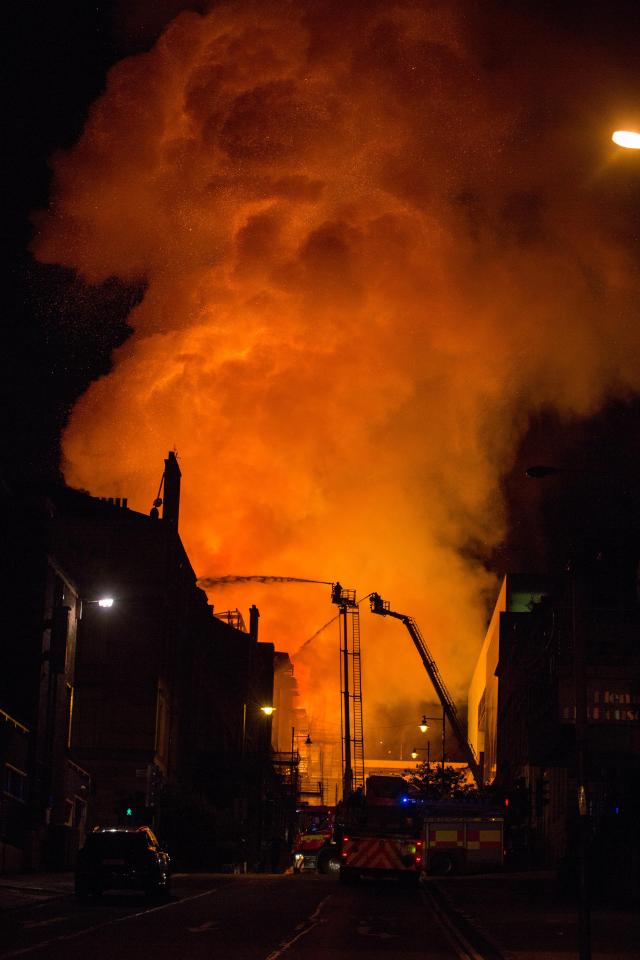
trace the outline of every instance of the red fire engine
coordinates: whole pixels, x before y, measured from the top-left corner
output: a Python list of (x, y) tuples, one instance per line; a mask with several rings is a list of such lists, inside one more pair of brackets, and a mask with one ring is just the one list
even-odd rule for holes
[(417, 800), (417, 791), (398, 776), (372, 776), (366, 780), (366, 793), (362, 798), (357, 791), (345, 804), (340, 867), (341, 882), (349, 882), (361, 876), (396, 877), (406, 882), (417, 883), (424, 866), (424, 843), (422, 831), (423, 816)]
[(299, 872), (319, 869), (319, 857), (324, 849), (327, 849), (333, 838), (334, 820), (334, 808), (327, 806), (319, 806), (301, 807), (297, 812), (297, 829), (293, 846), (294, 872)]

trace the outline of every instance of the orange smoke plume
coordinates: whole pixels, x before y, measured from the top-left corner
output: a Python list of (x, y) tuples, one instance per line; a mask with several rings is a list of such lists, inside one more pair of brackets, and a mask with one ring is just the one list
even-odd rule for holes
[[(38, 216), (34, 250), (39, 260), (67, 264), (93, 283), (112, 276), (146, 282), (146, 295), (129, 317), (134, 333), (115, 355), (113, 372), (93, 384), (74, 409), (63, 443), (66, 480), (101, 495), (126, 495), (135, 508), (148, 511), (167, 449), (176, 446), (184, 474), (181, 534), (198, 575), (215, 580), (248, 568), (340, 582), (364, 595), (373, 589), (418, 621), (453, 695), (464, 694), (485, 629), (485, 598), (496, 590), (492, 576), (468, 557), (497, 545), (505, 530), (498, 485), (531, 412), (551, 404), (569, 417), (589, 414), (609, 396), (624, 396), (640, 382), (640, 326), (634, 321), (639, 287), (625, 245), (630, 226), (619, 175), (596, 165), (599, 118), (613, 74), (596, 51), (573, 48), (500, 14), (500, 29), (462, 4), (293, 2), (217, 3), (207, 15), (181, 13), (149, 52), (117, 63), (76, 147), (56, 157), (50, 210)], [(211, 601), (222, 608), (258, 603), (263, 637), (294, 654), (332, 615), (328, 588), (310, 584), (216, 583), (210, 586)], [(362, 614), (365, 717), (382, 705), (431, 699), (431, 691), (403, 627)], [(337, 631), (320, 631), (295, 661), (311, 717), (339, 716)]]

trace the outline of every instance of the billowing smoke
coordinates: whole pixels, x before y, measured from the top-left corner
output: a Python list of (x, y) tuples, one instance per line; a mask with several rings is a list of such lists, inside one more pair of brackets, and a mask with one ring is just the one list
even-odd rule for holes
[[(184, 477), (181, 532), (196, 570), (213, 578), (231, 569), (286, 569), (305, 579), (317, 571), (340, 571), (345, 588), (380, 592), (395, 608), (416, 618), (454, 696), (464, 693), (485, 628), (485, 601), (496, 585), (476, 558), (500, 541), (505, 529), (498, 484), (531, 412), (550, 404), (569, 418), (590, 414), (609, 397), (629, 395), (640, 383), (637, 265), (627, 251), (633, 226), (620, 170), (606, 165), (607, 97), (618, 81), (602, 54), (480, 5), (450, 2), (246, 2), (216, 4), (206, 16), (183, 12), (171, 23), (151, 51), (116, 64), (75, 148), (56, 157), (50, 209), (38, 216), (34, 250), (39, 259), (69, 265), (91, 283), (113, 276), (146, 282), (146, 295), (129, 317), (134, 334), (115, 354), (113, 373), (95, 382), (76, 406), (63, 441), (66, 480), (102, 495), (127, 495), (132, 506), (148, 511), (168, 448), (176, 447)], [(384, 705), (433, 699), (402, 624), (362, 613), (365, 715)], [(294, 653), (331, 616), (330, 593), (320, 586), (251, 582), (234, 587), (233, 604), (261, 607), (261, 636)], [(337, 714), (337, 629), (323, 630), (295, 661), (310, 716)]]

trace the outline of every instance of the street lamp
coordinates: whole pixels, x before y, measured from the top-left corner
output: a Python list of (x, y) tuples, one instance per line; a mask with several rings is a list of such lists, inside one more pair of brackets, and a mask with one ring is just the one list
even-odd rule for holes
[(115, 604), (115, 597), (106, 594), (97, 598), (89, 598), (82, 596), (78, 596), (77, 600), (79, 605), (78, 615), (78, 619), (82, 619), (83, 610), (86, 605), (96, 605), (103, 609), (112, 608)]
[(430, 767), (430, 743), (428, 740), (426, 748), (419, 748), (413, 747), (411, 754), (411, 758), (414, 760), (418, 759), (419, 752), (427, 752), (427, 766)]
[(446, 721), (446, 716), (444, 708), (443, 709), (442, 717), (436, 718), (423, 716), (419, 725), (421, 733), (426, 733), (429, 727), (429, 722), (442, 722), (442, 740), (441, 763), (441, 774), (443, 790), (445, 783), (445, 739), (446, 729), (445, 725)]
[[(242, 731), (241, 753), (244, 757), (246, 750), (246, 737), (247, 703), (243, 702)], [(259, 710), (267, 717), (271, 717), (277, 708), (271, 705), (259, 706)]]
[(613, 133), (611, 138), (614, 143), (619, 146), (626, 149), (640, 149), (640, 133), (634, 131), (622, 130), (618, 130)]

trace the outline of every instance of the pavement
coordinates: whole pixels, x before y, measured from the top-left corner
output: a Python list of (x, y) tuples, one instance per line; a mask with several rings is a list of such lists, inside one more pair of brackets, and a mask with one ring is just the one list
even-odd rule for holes
[(53, 873), (8, 873), (0, 874), (0, 911), (6, 911), (35, 905), (41, 902), (69, 896), (74, 892), (74, 873), (55, 872)]
[[(482, 954), (510, 960), (566, 960), (570, 957), (579, 957), (578, 908), (575, 885), (568, 886), (559, 881), (554, 872), (535, 872), (503, 873), (434, 879), (428, 882), (438, 900), (472, 944), (478, 945)], [(590, 923), (587, 929), (587, 940), (593, 960), (640, 960), (640, 903), (626, 898), (622, 904), (620, 899), (610, 895), (590, 904)], [(582, 956), (588, 956), (583, 946)]]
[[(572, 891), (563, 886), (551, 872), (519, 872), (432, 879), (426, 885), (436, 900), (472, 944), (486, 957), (496, 960), (567, 960), (578, 955), (577, 905)], [(638, 960), (640, 956), (640, 903), (613, 904), (609, 902), (592, 904), (590, 934), (593, 960)], [(46, 901), (69, 896), (73, 893), (73, 873), (68, 873), (0, 874), (0, 912), (5, 918), (18, 916), (21, 909)]]

